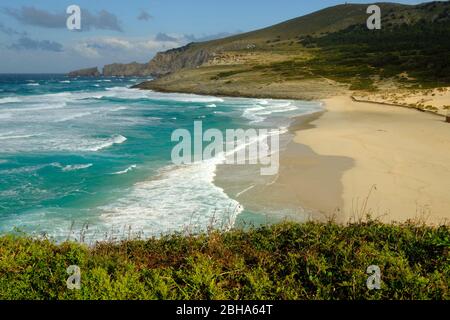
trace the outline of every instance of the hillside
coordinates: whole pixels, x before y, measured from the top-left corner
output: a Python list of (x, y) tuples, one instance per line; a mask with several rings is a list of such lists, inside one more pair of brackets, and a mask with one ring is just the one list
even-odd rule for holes
[(202, 43), (193, 43), (185, 47), (158, 54), (150, 63), (149, 73), (160, 78), (155, 81), (139, 84), (138, 88), (211, 94), (252, 96), (261, 97), (320, 98), (332, 95), (342, 89), (374, 91), (380, 88), (386, 89), (386, 84), (396, 88), (421, 89), (450, 86), (450, 2), (431, 2), (414, 6), (388, 3), (380, 3), (382, 15), (382, 30), (368, 30), (365, 25), (367, 4), (346, 4), (328, 8), (260, 30)]

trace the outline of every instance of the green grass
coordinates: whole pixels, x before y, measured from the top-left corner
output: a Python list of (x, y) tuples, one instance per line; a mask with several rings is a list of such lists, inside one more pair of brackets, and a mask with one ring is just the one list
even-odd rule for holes
[(219, 79), (229, 77), (237, 74), (244, 73), (249, 71), (251, 70), (244, 69), (242, 70), (234, 70), (222, 72), (218, 73), (216, 77), (213, 79)]
[[(413, 224), (389, 225), (371, 221), (344, 226), (333, 223), (285, 223), (248, 230), (234, 230), (227, 232), (213, 231), (207, 234), (192, 236), (173, 235), (158, 239), (124, 241), (120, 243), (100, 243), (93, 247), (75, 243), (56, 244), (49, 240), (35, 239), (18, 235), (11, 235), (0, 237), (0, 299), (450, 299), (449, 283), (450, 275), (449, 251), (450, 241), (450, 231), (448, 226), (435, 227)], [(68, 290), (66, 286), (66, 268), (70, 265), (78, 265), (81, 269), (81, 290)], [(366, 270), (369, 265), (378, 265), (381, 269), (381, 290), (368, 290), (366, 286), (367, 277)]]

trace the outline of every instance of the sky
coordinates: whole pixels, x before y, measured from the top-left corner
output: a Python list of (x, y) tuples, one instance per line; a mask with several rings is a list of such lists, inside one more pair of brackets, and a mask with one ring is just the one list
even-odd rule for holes
[[(0, 0), (0, 73), (62, 73), (81, 68), (105, 65), (111, 63), (148, 62), (157, 52), (184, 45), (193, 41), (207, 40), (262, 28), (334, 5), (345, 3), (345, 1), (327, 0), (194, 0), (69, 0)], [(66, 29), (66, 21), (69, 16), (65, 10), (71, 5), (78, 5), (81, 10), (81, 30), (75, 31)], [(427, 1), (406, 0), (394, 2), (406, 4), (416, 4)], [(373, 3), (373, 1), (360, 0), (355, 3)]]

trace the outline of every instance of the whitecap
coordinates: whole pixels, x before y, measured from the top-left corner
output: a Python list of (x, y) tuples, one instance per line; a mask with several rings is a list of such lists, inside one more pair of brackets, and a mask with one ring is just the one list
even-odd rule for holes
[(61, 167), (61, 163), (53, 162), (55, 163), (50, 163), (37, 165), (31, 166), (27, 166), (16, 168), (9, 169), (0, 171), (4, 174), (12, 174), (31, 173), (40, 170), (46, 167)]
[(265, 105), (269, 104), (269, 101), (264, 99), (260, 99), (262, 100), (257, 100), (258, 104)]
[(65, 102), (50, 102), (46, 103), (41, 103), (25, 105), (22, 105), (18, 108), (14, 108), (4, 109), (1, 111), (16, 112), (22, 112), (39, 111), (46, 110), (59, 109), (63, 108), (67, 106)]
[(99, 151), (110, 147), (116, 144), (121, 144), (127, 140), (127, 138), (119, 134), (120, 135), (115, 135), (110, 138), (106, 139), (103, 139), (98, 142), (95, 143), (95, 145), (83, 148), (81, 148), (87, 151)]
[(118, 86), (114, 87), (105, 88), (109, 93), (109, 95), (117, 98), (132, 99), (139, 99), (162, 100), (168, 100), (184, 102), (197, 102), (201, 103), (216, 102), (224, 102), (224, 99), (218, 97), (210, 96), (204, 96), (192, 94), (168, 93), (161, 93), (150, 90), (142, 90), (131, 88), (123, 87), (119, 87)]
[(4, 98), (0, 98), (0, 104), (10, 103), (14, 103), (21, 102), (21, 99), (14, 97), (8, 97)]
[(118, 106), (120, 107), (116, 107), (109, 110), (109, 112), (115, 112), (128, 109), (128, 107), (122, 106)]
[(125, 174), (133, 170), (138, 166), (134, 164), (130, 166), (124, 170), (113, 173), (114, 175), (118, 175)]
[(8, 134), (0, 135), (0, 140), (20, 139), (24, 139), (31, 138), (39, 135), (35, 134), (10, 134), (6, 133)]
[(70, 120), (74, 120), (75, 119), (84, 117), (93, 114), (90, 112), (84, 112), (86, 113), (81, 113), (70, 115), (60, 119), (54, 121), (57, 122), (65, 122)]
[(65, 172), (71, 171), (75, 171), (89, 168), (90, 167), (94, 165), (91, 163), (88, 164), (81, 164), (71, 165), (67, 165), (61, 169)]
[(274, 113), (280, 113), (294, 111), (300, 108), (290, 101), (281, 101), (271, 100), (270, 102), (267, 100), (257, 100), (257, 104), (252, 106), (245, 109), (242, 115), (247, 119), (251, 120), (251, 123), (256, 123), (264, 121), (270, 115)]

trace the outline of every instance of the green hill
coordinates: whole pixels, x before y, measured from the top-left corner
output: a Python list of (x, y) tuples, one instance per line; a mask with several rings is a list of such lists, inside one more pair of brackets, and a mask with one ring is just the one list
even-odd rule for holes
[(171, 91), (180, 91), (213, 94), (258, 96), (299, 97), (292, 93), (294, 85), (311, 92), (320, 91), (319, 82), (327, 84), (334, 81), (353, 89), (375, 90), (379, 82), (388, 79), (403, 87), (436, 87), (450, 85), (450, 2), (431, 2), (412, 6), (389, 3), (379, 3), (382, 15), (382, 30), (369, 30), (366, 26), (368, 4), (345, 4), (328, 8), (266, 28), (226, 38), (200, 43), (192, 43), (184, 47), (158, 54), (148, 65), (148, 73), (162, 78), (150, 83), (142, 84), (137, 87)]
[[(236, 43), (243, 42), (252, 42), (259, 43), (274, 39), (286, 40), (293, 39), (299, 36), (312, 35), (319, 35), (324, 33), (335, 32), (346, 28), (352, 25), (365, 23), (367, 17), (366, 10), (369, 5), (363, 4), (344, 4), (331, 7), (300, 17), (289, 20), (266, 28), (221, 39), (198, 44), (197, 48), (204, 47), (210, 47), (231, 46)], [(417, 11), (417, 8), (405, 5), (389, 3), (379, 3), (382, 12), (402, 12), (406, 10), (413, 11)]]

